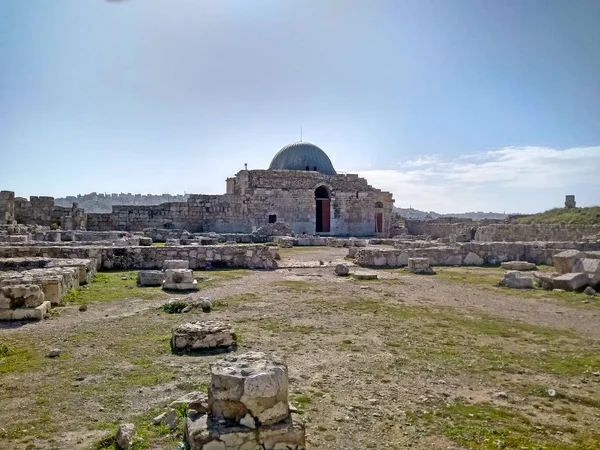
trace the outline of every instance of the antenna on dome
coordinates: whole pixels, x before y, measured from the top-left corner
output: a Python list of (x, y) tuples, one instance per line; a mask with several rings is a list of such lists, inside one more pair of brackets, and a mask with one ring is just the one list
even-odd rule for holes
[(300, 132), (301, 136), (300, 137), (300, 142), (302, 142), (302, 128), (301, 126)]

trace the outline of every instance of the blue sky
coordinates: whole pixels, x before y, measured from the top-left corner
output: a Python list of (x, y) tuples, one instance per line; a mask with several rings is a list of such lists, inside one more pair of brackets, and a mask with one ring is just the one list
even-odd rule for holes
[(580, 206), (600, 204), (600, 2), (596, 0), (386, 0), (122, 0), (0, 0), (0, 189), (14, 190), (18, 196), (43, 195), (59, 196), (91, 192), (174, 193), (224, 193), (225, 179), (244, 167), (265, 169), (280, 146), (299, 139), (300, 126), (305, 139), (326, 150), (337, 170), (362, 174), (372, 185), (394, 192), (397, 206), (449, 212), (474, 210), (532, 212), (562, 205), (565, 194), (575, 194)]

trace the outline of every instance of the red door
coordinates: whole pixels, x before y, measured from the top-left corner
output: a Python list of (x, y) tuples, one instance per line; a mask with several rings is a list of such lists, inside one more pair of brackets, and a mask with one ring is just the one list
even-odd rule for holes
[(381, 233), (383, 230), (383, 213), (376, 213), (375, 217), (376, 227), (375, 233)]
[(325, 232), (330, 232), (330, 200), (328, 199), (323, 199), (325, 200), (321, 200), (322, 214), (322, 231)]

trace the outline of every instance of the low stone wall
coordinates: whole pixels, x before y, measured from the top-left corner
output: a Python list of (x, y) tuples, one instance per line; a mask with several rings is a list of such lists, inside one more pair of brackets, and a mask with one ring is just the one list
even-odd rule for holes
[(526, 242), (504, 243), (500, 242), (488, 243), (478, 243), (474, 242), (445, 246), (435, 246), (416, 248), (400, 248), (390, 249), (369, 247), (360, 249), (351, 249), (356, 264), (361, 266), (376, 267), (402, 267), (408, 265), (408, 258), (427, 257), (432, 265), (496, 265), (506, 261), (525, 261), (537, 264), (552, 265), (552, 255), (567, 249), (575, 249), (583, 251), (593, 251), (600, 250), (600, 241), (594, 242)]
[(600, 225), (551, 224), (494, 224), (478, 227), (474, 239), (477, 242), (507, 242), (530, 241), (573, 241), (596, 240), (600, 239)]
[(277, 248), (272, 248), (262, 245), (238, 246), (188, 246), (158, 247), (137, 246), (133, 247), (99, 246), (23, 246), (0, 246), (0, 258), (23, 257), (67, 258), (91, 259), (95, 260), (97, 269), (161, 269), (165, 260), (172, 259), (179, 259), (189, 261), (191, 269), (203, 269), (217, 267), (230, 267), (256, 269), (276, 269)]

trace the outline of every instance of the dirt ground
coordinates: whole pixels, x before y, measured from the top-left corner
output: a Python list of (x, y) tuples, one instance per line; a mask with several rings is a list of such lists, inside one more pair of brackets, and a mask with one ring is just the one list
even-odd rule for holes
[[(254, 350), (276, 353), (287, 359), (290, 376), (290, 398), (307, 424), (307, 449), (569, 449), (600, 449), (600, 298), (590, 299), (584, 295), (538, 291), (516, 292), (495, 286), (503, 271), (493, 268), (440, 268), (435, 276), (415, 276), (400, 270), (379, 270), (379, 281), (360, 281), (334, 275), (332, 265), (342, 260), (348, 250), (325, 247), (282, 249), (282, 269), (274, 271), (196, 272), (204, 281), (197, 297), (210, 297), (217, 307), (210, 313), (167, 314), (159, 308), (171, 296), (150, 288), (137, 288), (131, 273), (109, 273), (53, 312), (50, 319), (37, 323), (0, 325), (0, 449), (68, 449), (113, 448), (108, 438), (120, 423), (135, 422), (142, 440), (136, 449), (180, 449), (182, 426), (175, 432), (153, 424), (151, 418), (164, 411), (169, 402), (192, 390), (207, 390), (210, 364), (221, 356), (183, 356), (170, 353), (170, 329), (183, 322), (210, 319), (231, 321), (238, 333), (238, 352)], [(51, 348), (61, 348), (60, 358), (45, 357)]]

